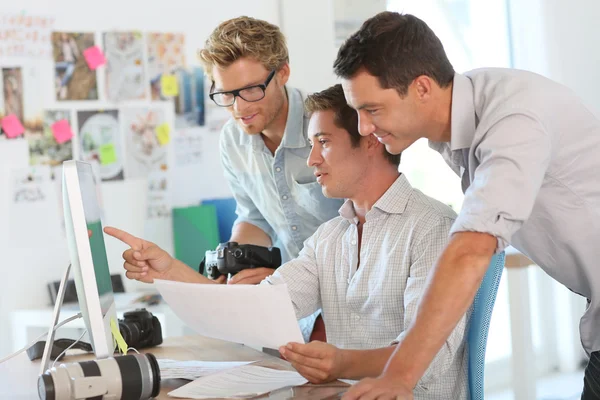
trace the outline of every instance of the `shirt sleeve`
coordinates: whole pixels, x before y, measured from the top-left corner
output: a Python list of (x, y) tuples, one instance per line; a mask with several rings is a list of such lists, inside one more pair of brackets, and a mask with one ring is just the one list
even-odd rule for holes
[[(453, 218), (439, 217), (429, 221), (427, 225), (432, 226), (411, 248), (411, 266), (406, 288), (404, 294), (404, 327), (410, 326), (416, 317), (419, 303), (425, 290), (427, 278), (429, 273), (446, 246), (449, 238), (448, 233), (453, 222)], [(452, 364), (456, 362), (455, 358), (463, 356), (464, 346), (467, 329), (467, 318), (465, 314), (453, 330), (417, 385), (421, 389), (426, 388), (429, 383), (439, 379), (445, 374)], [(392, 344), (400, 343), (404, 339), (406, 331), (403, 331)]]
[(251, 224), (263, 230), (271, 239), (272, 244), (276, 242), (276, 234), (274, 230), (258, 209), (241, 184), (234, 170), (230, 157), (229, 149), (225, 141), (227, 132), (223, 131), (221, 134), (220, 145), (220, 157), (224, 172), (225, 177), (236, 201), (236, 211), (237, 217), (234, 223), (234, 226), (242, 222)]
[(529, 218), (550, 162), (551, 152), (551, 139), (549, 134), (537, 120), (529, 115), (513, 113), (499, 120), (489, 129), (474, 150), (475, 157), (480, 162), (475, 170), (470, 187), (466, 191), (461, 211), (452, 228), (450, 233), (469, 231), (487, 233), (496, 237), (498, 241), (497, 252), (502, 251), (511, 241), (512, 235), (521, 228), (525, 221)]
[(287, 284), (288, 289), (297, 319), (301, 319), (311, 315), (318, 311), (321, 307), (321, 299), (318, 264), (315, 256), (316, 252), (315, 249), (321, 229), (320, 227), (316, 232), (305, 241), (303, 249), (299, 253), (298, 257), (286, 263), (278, 268), (273, 275), (266, 278), (261, 284)]

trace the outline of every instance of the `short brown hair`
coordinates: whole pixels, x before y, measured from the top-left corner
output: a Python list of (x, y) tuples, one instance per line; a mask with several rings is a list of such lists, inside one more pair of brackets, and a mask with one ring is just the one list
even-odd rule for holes
[(285, 37), (277, 26), (268, 22), (245, 16), (224, 21), (214, 30), (205, 43), (205, 47), (199, 51), (199, 56), (208, 77), (212, 80), (213, 76), (212, 72), (214, 67), (224, 68), (241, 58), (248, 57), (256, 60), (261, 63), (269, 70), (277, 70), (290, 61)]
[[(351, 139), (351, 143), (353, 147), (358, 147), (361, 139), (361, 136), (358, 130), (358, 116), (356, 111), (347, 104), (341, 84), (337, 84), (319, 92), (315, 93), (308, 96), (305, 101), (305, 110), (310, 116), (313, 112), (332, 110), (334, 114), (334, 124), (339, 128), (346, 130), (349, 134)], [(400, 154), (396, 155), (389, 154), (385, 148), (384, 153), (388, 161), (393, 165), (398, 166), (400, 162)]]
[(441, 87), (448, 87), (454, 78), (454, 70), (446, 55), (442, 43), (425, 22), (412, 15), (386, 11), (378, 14), (364, 22), (360, 29), (348, 38), (340, 48), (334, 64), (335, 74), (344, 79), (349, 79), (357, 73), (363, 67), (372, 75), (378, 78), (380, 85), (384, 88), (395, 88), (401, 96), (406, 95), (409, 86), (417, 76), (425, 75), (431, 78)]

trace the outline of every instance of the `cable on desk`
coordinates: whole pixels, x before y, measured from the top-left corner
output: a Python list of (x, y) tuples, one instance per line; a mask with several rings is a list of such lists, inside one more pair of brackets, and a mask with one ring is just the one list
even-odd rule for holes
[(64, 355), (65, 355), (68, 350), (72, 348), (75, 344), (79, 342), (87, 332), (87, 329), (84, 329), (83, 333), (80, 336), (80, 337), (69, 346), (62, 351), (56, 358), (52, 364), (51, 368), (53, 368), (58, 360)]
[[(0, 360), (0, 364), (3, 363), (25, 351), (32, 346), (38, 341), (42, 339), (47, 336), (51, 332), (49, 330), (32, 341), (26, 345), (26, 346), (12, 354)], [(79, 313), (62, 321), (56, 325), (53, 329), (53, 331), (57, 331), (56, 330), (69, 322), (82, 317), (81, 311)]]

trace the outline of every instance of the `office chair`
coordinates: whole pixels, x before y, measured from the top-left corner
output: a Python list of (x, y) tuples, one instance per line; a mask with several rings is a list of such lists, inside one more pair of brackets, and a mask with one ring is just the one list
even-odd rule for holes
[(481, 285), (475, 297), (469, 323), (467, 344), (468, 350), (468, 371), (469, 387), (471, 400), (484, 400), (484, 377), (485, 355), (488, 334), (492, 312), (504, 267), (505, 257), (505, 253), (503, 252), (493, 256), (487, 271), (484, 277)]

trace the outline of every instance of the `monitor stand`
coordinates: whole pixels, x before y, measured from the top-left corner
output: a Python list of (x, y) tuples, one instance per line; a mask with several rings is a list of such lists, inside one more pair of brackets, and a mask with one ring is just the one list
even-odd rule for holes
[(69, 264), (65, 271), (60, 283), (56, 298), (52, 320), (47, 337), (41, 362), (40, 374), (44, 374), (48, 368), (49, 365), (51, 352), (54, 344), (55, 328), (58, 322), (67, 284), (68, 278), (70, 274), (71, 264)]

